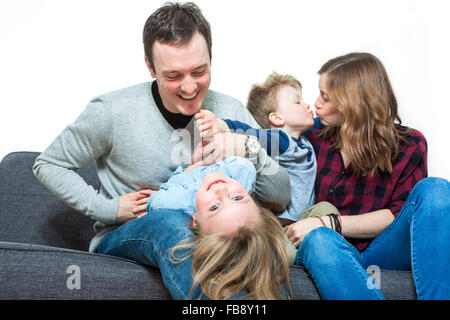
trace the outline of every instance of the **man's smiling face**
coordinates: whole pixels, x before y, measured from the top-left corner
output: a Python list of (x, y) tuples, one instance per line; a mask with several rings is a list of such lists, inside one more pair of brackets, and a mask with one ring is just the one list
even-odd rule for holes
[(190, 40), (186, 45), (178, 46), (171, 44), (164, 44), (158, 41), (154, 42), (152, 50), (154, 70), (150, 65), (146, 59), (148, 68), (158, 84), (158, 88), (163, 104), (168, 111), (174, 113), (180, 113), (184, 115), (192, 115), (199, 111), (209, 87), (211, 78), (210, 63), (210, 58), (206, 41), (200, 33), (195, 32)]

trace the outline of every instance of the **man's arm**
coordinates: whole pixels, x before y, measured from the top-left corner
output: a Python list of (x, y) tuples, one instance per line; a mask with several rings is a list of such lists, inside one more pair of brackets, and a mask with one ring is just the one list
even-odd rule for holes
[(146, 202), (152, 190), (141, 190), (112, 199), (106, 197), (84, 181), (75, 170), (87, 166), (100, 157), (108, 153), (111, 147), (109, 140), (111, 136), (111, 120), (104, 101), (97, 99), (90, 102), (76, 121), (68, 126), (50, 145), (47, 149), (38, 156), (33, 167), (33, 173), (50, 191), (74, 209), (96, 220), (108, 225), (112, 225), (134, 219), (142, 215), (142, 207), (145, 213)]
[(257, 158), (257, 163), (255, 166), (257, 173), (255, 189), (256, 198), (265, 206), (277, 212), (283, 212), (291, 200), (290, 179), (286, 170), (278, 164), (279, 163), (269, 156), (264, 148), (261, 148)]
[(98, 101), (90, 103), (75, 122), (71, 124), (49, 145), (47, 149), (38, 156), (33, 167), (33, 173), (51, 192), (78, 211), (97, 220), (110, 225), (115, 224), (118, 205), (118, 199), (107, 199), (80, 177), (75, 170), (85, 167), (107, 152), (107, 121), (104, 117), (102, 110), (103, 103)]

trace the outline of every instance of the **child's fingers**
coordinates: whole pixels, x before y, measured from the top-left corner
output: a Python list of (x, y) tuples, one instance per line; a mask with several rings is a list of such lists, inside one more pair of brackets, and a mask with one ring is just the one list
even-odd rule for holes
[(203, 161), (199, 161), (201, 162), (197, 162), (193, 164), (192, 164), (186, 168), (183, 172), (187, 172), (186, 173), (191, 171), (201, 166), (204, 166)]
[(207, 116), (209, 115), (207, 111), (205, 110), (201, 110), (194, 115), (194, 119), (198, 120), (197, 119), (208, 117)]
[(216, 131), (212, 129), (207, 129), (209, 130), (201, 131), (200, 133), (200, 137), (206, 140), (210, 140), (208, 139), (212, 137), (215, 135)]
[(198, 128), (200, 132), (203, 132), (207, 130), (212, 128), (212, 123), (208, 122), (198, 125)]

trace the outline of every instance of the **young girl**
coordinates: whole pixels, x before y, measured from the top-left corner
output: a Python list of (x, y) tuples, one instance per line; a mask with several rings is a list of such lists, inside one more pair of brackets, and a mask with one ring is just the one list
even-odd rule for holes
[(187, 256), (178, 257), (176, 252), (191, 248), (193, 285), (191, 291), (198, 285), (205, 296), (211, 299), (226, 299), (245, 291), (250, 299), (281, 299), (290, 294), (289, 271), (285, 250), (283, 230), (277, 219), (270, 211), (259, 206), (251, 196), (255, 187), (256, 171), (251, 161), (238, 157), (230, 157), (213, 165), (207, 166), (192, 166), (183, 171), (181, 166), (176, 170), (171, 178), (160, 187), (159, 191), (152, 194), (147, 205), (147, 213), (163, 208), (186, 213), (192, 217), (192, 229), (194, 237), (184, 240), (172, 249), (172, 261), (183, 261)]

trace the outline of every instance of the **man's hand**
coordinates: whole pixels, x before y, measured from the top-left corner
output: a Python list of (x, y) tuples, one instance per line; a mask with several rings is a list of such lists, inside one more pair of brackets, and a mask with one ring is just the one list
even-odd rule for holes
[(146, 209), (147, 203), (151, 194), (156, 191), (149, 189), (143, 189), (136, 192), (125, 194), (119, 197), (119, 206), (117, 214), (116, 223), (119, 224), (123, 224), (130, 221), (141, 217), (147, 213)]
[(201, 142), (195, 149), (190, 161), (190, 164), (193, 164), (202, 161), (203, 165), (207, 166), (218, 162), (230, 156), (236, 156), (245, 157), (245, 143), (247, 136), (245, 135), (228, 132), (226, 133), (217, 133), (211, 138), (210, 142), (205, 145)]

